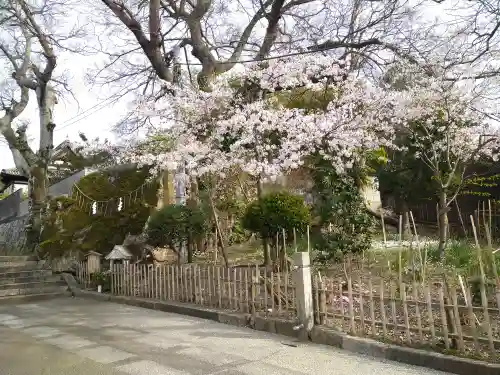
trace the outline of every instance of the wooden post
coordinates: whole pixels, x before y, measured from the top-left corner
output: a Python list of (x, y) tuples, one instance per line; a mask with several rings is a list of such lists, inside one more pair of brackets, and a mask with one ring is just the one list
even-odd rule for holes
[(298, 252), (294, 254), (293, 260), (297, 268), (295, 271), (295, 281), (297, 296), (297, 313), (299, 321), (302, 325), (301, 336), (302, 339), (308, 339), (308, 333), (312, 328), (314, 323), (313, 314), (312, 287), (310, 264), (310, 257), (309, 252)]

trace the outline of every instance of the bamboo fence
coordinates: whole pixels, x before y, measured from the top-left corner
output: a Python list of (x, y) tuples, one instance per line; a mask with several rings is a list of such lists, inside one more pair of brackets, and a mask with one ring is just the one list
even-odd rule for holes
[(117, 264), (112, 267), (111, 274), (111, 294), (190, 303), (209, 307), (254, 314), (287, 318), (294, 318), (296, 314), (296, 308), (295, 287), (289, 272), (274, 272), (262, 267), (230, 267), (188, 264), (184, 265), (163, 265), (159, 266), (140, 264)]

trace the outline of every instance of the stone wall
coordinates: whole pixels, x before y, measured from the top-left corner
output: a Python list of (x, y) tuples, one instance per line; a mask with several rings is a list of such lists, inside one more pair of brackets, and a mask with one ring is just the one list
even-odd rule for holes
[(19, 216), (19, 211), (20, 205), (22, 198), (22, 191), (23, 190), (19, 189), (5, 198), (0, 201), (0, 223), (1, 223), (14, 217)]
[(17, 217), (9, 221), (3, 222), (0, 226), (0, 255), (21, 255), (30, 252), (25, 248), (26, 238), (26, 234), (25, 227), (27, 223), (28, 217), (27, 215), (23, 216)]

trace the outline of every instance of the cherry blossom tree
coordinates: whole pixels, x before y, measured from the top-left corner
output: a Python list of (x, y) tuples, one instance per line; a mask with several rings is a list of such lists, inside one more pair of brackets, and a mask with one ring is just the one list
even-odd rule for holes
[[(319, 153), (330, 161), (340, 174), (350, 168), (363, 151), (390, 142), (392, 127), (383, 110), (393, 99), (383, 90), (348, 72), (334, 60), (324, 57), (301, 56), (293, 58), (271, 61), (264, 66), (257, 64), (248, 66), (241, 72), (233, 71), (218, 77), (211, 92), (185, 90), (176, 92), (167, 105), (156, 103), (146, 111), (158, 117), (159, 121), (176, 139), (176, 145), (172, 152), (164, 155), (164, 164), (160, 167), (171, 168), (173, 164), (184, 163), (192, 175), (202, 175), (206, 173), (222, 173), (230, 167), (237, 166), (243, 171), (263, 180), (273, 179), (304, 164), (308, 155)], [(178, 114), (174, 122), (173, 112)]]
[(372, 85), (366, 80), (348, 72), (343, 63), (321, 56), (303, 56), (268, 62), (264, 65), (256, 64), (218, 76), (210, 92), (177, 88), (173, 97), (155, 102), (142, 110), (146, 115), (154, 117), (156, 131), (166, 131), (174, 138), (174, 146), (159, 157), (154, 153), (137, 155), (137, 163), (155, 164), (158, 170), (171, 169), (184, 165), (190, 177), (213, 175), (223, 176), (234, 167), (252, 176), (257, 182), (258, 196), (262, 195), (262, 182), (275, 179), (307, 164), (313, 155), (328, 161), (339, 175), (347, 172), (362, 161), (366, 151), (390, 144), (393, 132), (390, 117), (385, 116), (393, 99), (383, 88)]
[(400, 127), (400, 132), (405, 135), (407, 147), (406, 152), (417, 159), (421, 160), (431, 173), (436, 189), (439, 211), (439, 249), (442, 256), (446, 245), (448, 229), (448, 217), (447, 213), (468, 178), (469, 168), (480, 159), (492, 159), (496, 161), (498, 157), (496, 153), (499, 146), (499, 131), (490, 125), (482, 113), (476, 110), (476, 104), (466, 87), (462, 87), (432, 78), (427, 79), (399, 93), (400, 97), (393, 109), (395, 120)]

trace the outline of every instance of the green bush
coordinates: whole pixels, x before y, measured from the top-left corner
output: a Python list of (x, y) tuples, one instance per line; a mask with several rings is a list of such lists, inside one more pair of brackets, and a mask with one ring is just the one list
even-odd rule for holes
[(204, 211), (197, 207), (193, 207), (181, 205), (168, 205), (162, 209), (154, 212), (150, 219), (148, 226), (148, 235), (151, 246), (167, 246), (173, 249), (179, 249), (182, 244), (190, 239), (194, 240), (205, 234), (207, 230), (207, 219)]
[[(157, 183), (147, 185), (139, 192), (137, 201), (127, 199), (121, 212), (116, 210), (119, 201), (109, 201), (110, 206), (105, 215), (100, 212), (95, 215), (90, 214), (90, 201), (86, 201), (83, 208), (80, 197), (76, 200), (65, 197), (58, 197), (51, 200), (44, 220), (40, 246), (40, 257), (45, 258), (59, 258), (69, 253), (79, 252), (83, 254), (91, 250), (106, 254), (111, 251), (114, 245), (122, 243), (127, 234), (140, 234), (152, 208), (156, 203)], [(85, 194), (94, 199), (104, 201), (125, 196), (143, 185), (149, 173), (147, 169), (127, 169), (118, 171), (103, 171), (94, 173), (84, 177), (78, 182), (78, 186)], [(112, 211), (111, 207), (116, 207)]]
[(97, 288), (100, 284), (102, 288), (102, 292), (109, 292), (111, 289), (111, 276), (109, 272), (95, 272), (90, 275), (91, 282), (93, 287)]
[(346, 253), (360, 253), (370, 248), (374, 229), (374, 220), (367, 210), (365, 202), (360, 190), (364, 177), (358, 169), (354, 169), (351, 175), (339, 175), (328, 161), (319, 157), (311, 163), (309, 168), (314, 185), (313, 191), (314, 195), (314, 202), (313, 211), (318, 224), (314, 229), (315, 247), (319, 254), (319, 260), (339, 259)]
[(242, 219), (242, 226), (249, 231), (260, 234), (263, 238), (273, 239), (277, 233), (281, 233), (283, 229), (290, 234), (294, 229), (298, 232), (304, 231), (310, 222), (310, 213), (308, 207), (305, 205), (302, 197), (285, 192), (275, 192), (264, 196), (261, 200), (255, 201), (248, 205), (245, 213)]

